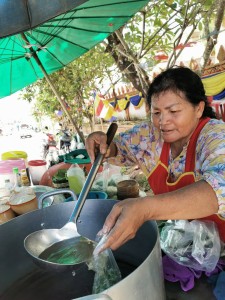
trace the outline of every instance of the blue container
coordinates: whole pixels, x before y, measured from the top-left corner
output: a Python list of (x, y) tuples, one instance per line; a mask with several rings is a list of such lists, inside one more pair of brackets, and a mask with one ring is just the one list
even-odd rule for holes
[[(102, 191), (90, 191), (87, 196), (87, 199), (107, 199), (108, 196), (107, 193), (106, 193)], [(65, 202), (69, 202), (72, 201), (72, 197), (70, 197), (66, 199)], [(76, 196), (79, 197), (79, 194)]]

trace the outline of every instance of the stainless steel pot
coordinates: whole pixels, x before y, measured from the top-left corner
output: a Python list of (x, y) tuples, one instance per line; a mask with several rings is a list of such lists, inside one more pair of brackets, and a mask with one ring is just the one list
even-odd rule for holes
[[(122, 274), (123, 278), (120, 282), (101, 294), (104, 295), (91, 296), (94, 272), (88, 270), (85, 263), (75, 274), (72, 270), (58, 273), (44, 270), (37, 267), (26, 252), (23, 246), (24, 238), (30, 233), (45, 228), (61, 228), (68, 219), (74, 207), (74, 202), (69, 202), (48, 207), (41, 210), (37, 210), (18, 217), (0, 226), (0, 238), (1, 242), (0, 253), (0, 300), (7, 300), (50, 299), (59, 300), (76, 299), (82, 297), (89, 296), (85, 299), (102, 299), (123, 300), (127, 299), (132, 300), (161, 300), (165, 299), (164, 285), (162, 276), (161, 257), (157, 227), (154, 221), (147, 221), (138, 231), (136, 237), (128, 242), (114, 253), (116, 259)], [(82, 235), (94, 240), (97, 233), (101, 228), (107, 215), (116, 201), (110, 200), (93, 199), (86, 201), (77, 222), (78, 232)]]

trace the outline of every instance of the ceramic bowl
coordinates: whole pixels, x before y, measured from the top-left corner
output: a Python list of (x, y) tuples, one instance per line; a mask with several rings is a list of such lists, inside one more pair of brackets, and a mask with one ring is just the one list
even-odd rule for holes
[(8, 203), (10, 196), (10, 191), (4, 188), (0, 188), (0, 205), (7, 204), (8, 204)]
[(9, 205), (3, 204), (1, 205), (0, 206), (0, 224), (2, 224), (14, 218), (15, 217), (15, 213), (12, 210)]
[(27, 189), (22, 189), (22, 190), (16, 193), (12, 194), (12, 195), (9, 200), (9, 204), (11, 208), (16, 214), (20, 215), (34, 210), (38, 208), (36, 195), (32, 188), (25, 188)]

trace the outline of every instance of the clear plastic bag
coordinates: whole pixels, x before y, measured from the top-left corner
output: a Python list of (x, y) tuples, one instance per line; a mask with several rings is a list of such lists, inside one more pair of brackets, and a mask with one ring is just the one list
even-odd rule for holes
[(214, 270), (216, 266), (220, 256), (221, 246), (219, 235), (216, 224), (211, 221), (204, 221), (195, 220), (191, 221), (183, 220), (177, 221), (168, 221), (162, 229), (160, 237), (160, 241), (162, 250), (172, 259), (176, 262), (182, 265), (192, 268), (196, 270), (200, 270), (210, 272)]
[(111, 249), (108, 248), (100, 253), (98, 253), (98, 250), (104, 242), (106, 237), (105, 235), (101, 236), (97, 236), (96, 241), (99, 241), (95, 249), (91, 263), (91, 267), (89, 264), (89, 268), (94, 270), (95, 272), (94, 281), (92, 291), (93, 294), (97, 294), (109, 288), (121, 280), (121, 274)]
[(103, 170), (102, 172), (97, 174), (96, 178), (92, 186), (91, 190), (96, 191), (103, 191), (107, 193), (109, 199), (117, 199), (117, 186), (116, 186), (118, 182), (127, 179), (129, 179), (129, 176), (121, 174), (121, 167), (112, 165), (107, 162), (104, 162), (103, 166)]

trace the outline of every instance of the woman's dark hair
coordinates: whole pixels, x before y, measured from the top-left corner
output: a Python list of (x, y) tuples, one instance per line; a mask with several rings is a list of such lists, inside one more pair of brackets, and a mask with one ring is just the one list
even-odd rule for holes
[(186, 67), (173, 67), (175, 68), (170, 68), (165, 71), (161, 73), (156, 77), (155, 77), (150, 86), (148, 91), (147, 100), (149, 107), (151, 106), (151, 100), (153, 95), (158, 95), (166, 91), (172, 91), (176, 93), (183, 92), (186, 98), (193, 106), (197, 106), (201, 101), (205, 101), (205, 106), (202, 117), (216, 118), (216, 115), (209, 103), (207, 97), (205, 93), (204, 87), (200, 77), (193, 71)]

